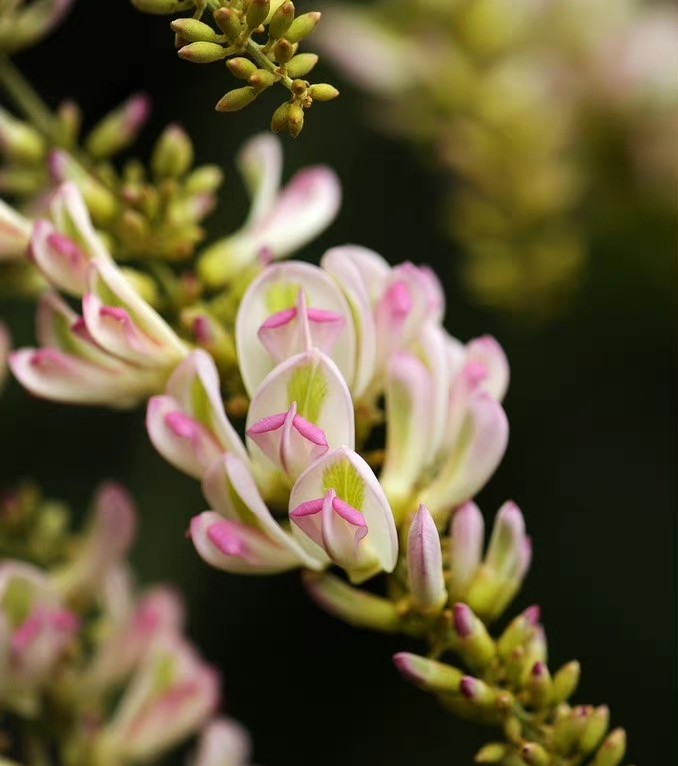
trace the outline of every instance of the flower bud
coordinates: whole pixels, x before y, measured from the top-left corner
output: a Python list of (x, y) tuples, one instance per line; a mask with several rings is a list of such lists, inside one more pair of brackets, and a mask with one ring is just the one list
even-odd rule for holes
[(618, 766), (621, 762), (626, 751), (626, 734), (623, 729), (619, 728), (611, 733), (599, 749), (591, 762), (590, 766)]
[(132, 144), (147, 121), (150, 111), (150, 100), (144, 95), (139, 94), (130, 98), (96, 125), (86, 139), (85, 147), (88, 153), (95, 159), (104, 159), (119, 153)]
[(162, 133), (154, 148), (151, 163), (154, 174), (159, 178), (179, 178), (185, 174), (192, 165), (194, 156), (193, 144), (185, 131), (177, 125), (170, 125)]
[(268, 30), (269, 36), (269, 40), (278, 40), (283, 37), (288, 30), (294, 19), (295, 13), (295, 8), (292, 2), (287, 0), (280, 5), (273, 15)]
[(362, 589), (355, 588), (334, 576), (323, 572), (305, 572), (303, 576), (305, 587), (312, 599), (323, 609), (355, 627), (391, 633), (403, 632), (403, 627), (401, 617), (395, 605), (390, 600), (376, 596)]
[(182, 39), (189, 43), (202, 42), (217, 43), (218, 37), (215, 31), (208, 25), (196, 19), (186, 18), (181, 18), (171, 22), (170, 27), (176, 34), (180, 35)]
[(248, 59), (244, 57), (235, 57), (227, 60), (227, 66), (233, 75), (239, 79), (246, 80), (257, 71), (256, 65)]
[(447, 595), (443, 575), (442, 553), (439, 535), (434, 522), (427, 508), (422, 504), (412, 519), (408, 537), (407, 558), (408, 583), (413, 606), (425, 614), (438, 613), (447, 601)]
[(407, 652), (402, 652), (394, 655), (393, 659), (397, 668), (404, 678), (420, 688), (438, 694), (456, 694), (459, 690), (463, 676), (463, 672), (452, 666)]
[(543, 661), (537, 661), (533, 666), (527, 682), (527, 690), (529, 699), (531, 706), (537, 709), (544, 707), (550, 702), (551, 698), (553, 685), (551, 676), (547, 666)]
[(10, 113), (0, 107), (0, 150), (8, 159), (27, 164), (35, 164), (43, 161), (47, 150), (46, 142), (40, 133), (30, 125), (14, 118)]
[(314, 101), (325, 102), (330, 101), (338, 97), (339, 93), (338, 89), (331, 85), (326, 83), (313, 84), (309, 89), (308, 93)]
[(509, 753), (509, 748), (505, 745), (501, 743), (489, 743), (481, 748), (475, 755), (475, 762), (481, 764), (502, 764)]
[(579, 683), (581, 672), (580, 662), (572, 661), (559, 669), (556, 673), (553, 679), (553, 691), (552, 702), (557, 705), (569, 699), (575, 691)]
[(215, 110), (221, 112), (231, 112), (238, 111), (246, 107), (254, 101), (258, 94), (257, 89), (251, 86), (245, 86), (233, 90), (225, 94), (218, 102), (215, 107)]
[(298, 78), (306, 75), (316, 66), (318, 59), (318, 55), (311, 53), (302, 53), (291, 58), (287, 64), (287, 74), (293, 78)]
[(472, 670), (479, 672), (488, 667), (496, 657), (496, 649), (495, 644), (481, 620), (477, 618), (466, 604), (459, 603), (454, 605), (453, 614), (454, 625), (458, 640), (456, 650), (465, 662)]
[(608, 729), (610, 714), (608, 706), (600, 706), (594, 710), (585, 726), (580, 739), (578, 748), (581, 753), (588, 754), (592, 753), (600, 744)]
[(448, 584), (451, 593), (455, 598), (464, 599), (469, 587), (475, 576), (481, 561), (484, 541), (484, 523), (482, 514), (475, 503), (467, 502), (454, 513), (450, 529), (451, 534), (449, 546), (450, 558), (450, 570)]
[(240, 17), (233, 9), (221, 7), (214, 11), (213, 18), (221, 30), (231, 42), (241, 33), (241, 22)]
[(270, 0), (250, 0), (246, 14), (246, 20), (248, 28), (253, 30), (259, 27), (268, 17), (270, 8)]
[(287, 40), (283, 38), (276, 43), (273, 48), (273, 53), (276, 61), (280, 64), (285, 64), (294, 56), (295, 50), (295, 46)]
[(276, 109), (271, 120), (271, 130), (276, 134), (287, 130), (289, 111), (291, 105), (289, 102), (285, 102)]
[(548, 766), (552, 762), (551, 757), (546, 749), (538, 743), (530, 742), (523, 745), (520, 751), (520, 754), (523, 761), (528, 766)]
[(303, 128), (304, 122), (304, 112), (302, 107), (297, 104), (291, 104), (288, 113), (288, 131), (293, 138), (297, 138)]
[(274, 73), (264, 69), (258, 69), (250, 76), (248, 81), (250, 85), (254, 87), (259, 91), (268, 88), (278, 81), (278, 77)]
[(291, 43), (297, 43), (309, 36), (313, 31), (319, 22), (321, 17), (321, 12), (309, 12), (295, 18), (285, 36), (285, 39)]
[(178, 54), (181, 58), (192, 63), (205, 64), (212, 63), (224, 59), (227, 54), (226, 49), (219, 44), (208, 42), (194, 42), (184, 46), (179, 49)]

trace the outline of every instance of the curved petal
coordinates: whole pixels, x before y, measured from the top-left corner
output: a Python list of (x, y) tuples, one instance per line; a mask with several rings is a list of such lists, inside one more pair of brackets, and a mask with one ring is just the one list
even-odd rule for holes
[(483, 336), (470, 341), (467, 345), (467, 358), (469, 362), (482, 364), (486, 368), (487, 375), (482, 386), (501, 403), (509, 386), (510, 372), (508, 360), (505, 353), (499, 343), (492, 336)]
[(71, 295), (80, 296), (84, 293), (87, 285), (87, 278), (90, 261), (88, 256), (78, 244), (67, 236), (56, 231), (50, 222), (41, 219), (35, 223), (28, 250), (28, 255), (51, 285)]
[(190, 353), (182, 363), (177, 367), (168, 381), (166, 390), (179, 404), (183, 411), (210, 431), (222, 447), (222, 451), (233, 452), (246, 462), (248, 457), (244, 444), (225, 413), (221, 392), (219, 376), (214, 360), (209, 354), (201, 350), (197, 350)]
[(455, 506), (474, 496), (484, 485), (500, 463), (507, 446), (509, 428), (507, 418), (501, 405), (488, 393), (481, 391), (472, 398), (457, 441), (447, 462), (440, 468), (438, 476), (424, 491), (421, 499), (434, 515), (450, 511)]
[(82, 195), (75, 183), (68, 182), (60, 185), (52, 197), (50, 207), (51, 216), (57, 230), (62, 234), (74, 241), (90, 259), (97, 259), (110, 260), (110, 255), (93, 227), (89, 212)]
[(277, 573), (301, 566), (300, 560), (288, 549), (278, 545), (262, 532), (249, 526), (226, 519), (216, 513), (207, 511), (193, 518), (190, 527), (190, 537), (199, 555), (209, 564), (218, 569), (232, 573), (263, 574)]
[(171, 464), (194, 478), (201, 479), (209, 469), (223, 454), (223, 449), (208, 429), (185, 413), (177, 401), (169, 396), (155, 396), (148, 403), (146, 426), (151, 441), (160, 454)]
[(104, 367), (51, 348), (39, 349), (27, 348), (13, 353), (10, 357), (10, 369), (23, 386), (36, 396), (56, 401), (85, 405), (98, 404), (119, 408), (133, 407), (159, 386), (157, 379), (139, 370)]
[(29, 221), (0, 199), (0, 261), (7, 260), (18, 260), (23, 258), (30, 240), (32, 225)]
[(249, 139), (240, 150), (236, 158), (237, 165), (251, 198), (250, 212), (245, 226), (249, 228), (268, 214), (273, 207), (280, 188), (282, 173), (282, 164), (283, 160), (281, 142), (277, 137), (270, 133), (261, 133)]
[(212, 466), (205, 476), (202, 486), (204, 494), (212, 509), (225, 518), (253, 528), (261, 532), (277, 545), (288, 550), (297, 559), (298, 563), (310, 568), (317, 569), (322, 562), (308, 555), (290, 534), (284, 530), (274, 518), (261, 496), (247, 464), (234, 454), (226, 454)]

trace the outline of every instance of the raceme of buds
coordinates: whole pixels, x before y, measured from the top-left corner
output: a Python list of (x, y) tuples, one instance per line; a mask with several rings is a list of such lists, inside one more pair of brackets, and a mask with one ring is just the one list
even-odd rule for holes
[(453, 598), (468, 603), (474, 611), (484, 619), (490, 621), (500, 616), (515, 596), (531, 563), (532, 547), (530, 538), (526, 535), (524, 521), (521, 511), (514, 503), (506, 502), (497, 514), (487, 550), (483, 559), (484, 524), (480, 510), (470, 501), (456, 511), (451, 521), (449, 547), (449, 570), (447, 584)]
[(199, 274), (209, 287), (217, 288), (227, 284), (247, 267), (259, 260), (265, 263), (272, 259), (282, 258), (299, 249), (320, 234), (336, 217), (341, 200), (341, 190), (335, 173), (324, 166), (304, 168), (281, 190), (282, 154), (280, 143), (273, 136), (263, 134), (249, 140), (238, 154), (237, 161), (252, 201), (249, 217), (243, 227), (232, 236), (217, 241), (204, 251), (198, 263)]
[(74, 0), (30, 0), (26, 3), (21, 2), (13, 2), (2, 8), (2, 16), (0, 20), (0, 51), (7, 53), (13, 53), (35, 44), (52, 31), (62, 20), (70, 10)]
[[(337, 89), (326, 83), (313, 85), (303, 79), (311, 70), (319, 58), (314, 54), (297, 52), (299, 44), (313, 32), (321, 17), (320, 12), (309, 12), (296, 16), (294, 4), (288, 0), (232, 0), (227, 6), (209, 7), (195, 0), (133, 0), (133, 4), (140, 10), (148, 13), (169, 15), (195, 7), (195, 18), (178, 18), (171, 23), (180, 59), (197, 64), (208, 64), (225, 61), (233, 76), (248, 83), (228, 92), (216, 104), (216, 110), (222, 112), (240, 111), (252, 102), (265, 90), (279, 83), (290, 92), (290, 99), (275, 111), (271, 125), (274, 132), (287, 131), (294, 137), (298, 136), (304, 124), (304, 111), (310, 108), (314, 101), (328, 101), (339, 96)], [(257, 41), (266, 34), (266, 41)]]

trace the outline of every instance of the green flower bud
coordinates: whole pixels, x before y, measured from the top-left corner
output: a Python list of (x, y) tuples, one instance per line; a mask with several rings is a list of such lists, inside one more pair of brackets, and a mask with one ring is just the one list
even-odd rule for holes
[(594, 751), (600, 744), (607, 731), (609, 724), (609, 709), (606, 705), (596, 708), (585, 726), (579, 742), (579, 749), (583, 754), (588, 754)]
[(276, 61), (281, 64), (286, 64), (294, 55), (294, 46), (284, 38), (277, 42), (273, 48), (273, 53)]
[(278, 77), (272, 72), (262, 69), (258, 69), (249, 77), (249, 84), (256, 88), (259, 91), (263, 90), (271, 86), (278, 81)]
[(312, 70), (318, 61), (318, 55), (311, 53), (303, 53), (293, 57), (287, 64), (287, 72), (291, 78), (295, 78), (304, 76)]
[(150, 112), (150, 101), (145, 95), (137, 95), (130, 98), (119, 107), (107, 115), (93, 128), (86, 141), (85, 146), (88, 153), (96, 160), (108, 158), (122, 151), (134, 142), (147, 120)]
[(475, 756), (475, 762), (481, 764), (498, 764), (503, 762), (508, 753), (508, 749), (506, 745), (499, 743), (489, 743), (480, 749)]
[(304, 586), (313, 600), (328, 612), (356, 627), (385, 632), (398, 632), (402, 630), (401, 618), (394, 604), (390, 601), (353, 587), (335, 576), (324, 573), (308, 571), (303, 576)]
[(272, 117), (271, 124), (271, 131), (277, 134), (287, 129), (290, 104), (289, 102), (285, 102), (276, 109)]
[(532, 742), (530, 743), (526, 743), (522, 748), (520, 754), (523, 761), (528, 766), (547, 766), (552, 762), (549, 754), (543, 746), (537, 743)]
[(580, 706), (571, 710), (565, 715), (557, 721), (554, 727), (552, 740), (553, 746), (558, 752), (565, 756), (572, 755), (578, 748), (579, 742), (585, 728), (590, 720), (593, 710), (590, 706)]
[(47, 148), (45, 142), (40, 133), (28, 124), (16, 119), (8, 112), (0, 107), (0, 151), (11, 160), (15, 160), (21, 163), (34, 164), (40, 163), (44, 159)]
[(224, 59), (227, 54), (225, 48), (218, 44), (207, 42), (194, 42), (179, 49), (178, 54), (181, 58), (192, 63), (204, 64), (211, 63)]
[(321, 12), (310, 12), (297, 17), (292, 23), (285, 36), (289, 42), (294, 43), (301, 41), (311, 34), (320, 20), (321, 16)]
[(199, 42), (217, 42), (218, 37), (215, 31), (208, 25), (195, 19), (189, 18), (182, 18), (173, 21), (170, 26), (173, 31), (188, 43)]
[(310, 87), (309, 94), (314, 101), (325, 102), (330, 101), (339, 96), (339, 91), (332, 85), (325, 83), (319, 83), (321, 84), (316, 84)]
[(278, 9), (274, 14), (271, 20), (268, 31), (270, 40), (278, 40), (283, 37), (290, 27), (294, 19), (295, 13), (295, 8), (292, 2), (286, 0)]
[(248, 80), (257, 70), (256, 65), (248, 59), (243, 57), (235, 57), (227, 60), (227, 66), (233, 75), (239, 79)]
[(302, 107), (297, 104), (290, 104), (288, 114), (287, 127), (290, 134), (293, 138), (297, 138), (303, 128), (304, 122), (304, 112)]
[(151, 163), (153, 173), (159, 178), (178, 178), (184, 175), (192, 165), (194, 155), (192, 142), (184, 130), (175, 124), (165, 129), (158, 140), (153, 151)]
[(187, 10), (191, 9), (194, 4), (193, 0), (132, 0), (132, 3), (137, 10), (150, 14), (161, 15), (170, 15)]
[(553, 679), (553, 691), (552, 702), (556, 705), (565, 701), (571, 697), (578, 685), (581, 672), (581, 667), (578, 661), (572, 661), (561, 668), (557, 671)]
[(591, 762), (590, 766), (618, 766), (624, 756), (626, 749), (626, 735), (624, 729), (615, 729), (609, 736), (600, 748)]
[(406, 652), (401, 652), (393, 656), (395, 665), (404, 678), (424, 690), (438, 694), (457, 694), (463, 676), (462, 671), (452, 666), (417, 655)]
[(184, 188), (187, 194), (200, 194), (213, 193), (220, 187), (223, 182), (224, 176), (223, 172), (217, 165), (204, 165), (193, 171), (186, 179)]
[(240, 17), (234, 10), (227, 8), (219, 8), (214, 12), (213, 17), (220, 29), (226, 36), (231, 41), (235, 39), (240, 33), (242, 28), (242, 23)]
[(75, 102), (68, 100), (60, 104), (57, 111), (57, 118), (59, 129), (59, 133), (61, 144), (66, 147), (71, 147), (76, 144), (80, 133), (82, 122), (82, 112)]
[(225, 94), (215, 106), (216, 111), (223, 112), (230, 112), (239, 111), (253, 102), (258, 94), (257, 90), (253, 87), (249, 86), (239, 88), (235, 89)]
[(473, 671), (481, 671), (490, 665), (496, 657), (496, 649), (495, 644), (481, 620), (476, 617), (467, 605), (460, 603), (453, 606), (453, 617), (456, 636), (458, 642), (454, 648)]
[(246, 13), (246, 21), (249, 29), (256, 29), (265, 21), (269, 13), (270, 7), (270, 0), (251, 0)]

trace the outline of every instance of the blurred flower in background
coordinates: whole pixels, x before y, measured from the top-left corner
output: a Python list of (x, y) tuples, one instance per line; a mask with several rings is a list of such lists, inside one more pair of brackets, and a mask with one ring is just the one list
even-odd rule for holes
[(581, 278), (591, 235), (610, 205), (620, 219), (642, 203), (668, 209), (675, 198), (678, 108), (678, 12), (672, 7), (628, 0), (605, 2), (534, 0), (516, 5), (505, 0), (381, 0), (367, 8), (335, 3), (318, 34), (321, 46), (355, 84), (381, 98), (376, 119), (385, 130), (404, 137), (425, 149), (451, 181), (444, 226), (467, 254), (464, 277), (477, 300), (512, 313), (545, 319), (560, 308)]
[(64, 504), (44, 499), (35, 486), (26, 484), (0, 495), (0, 753), (37, 763), (49, 753), (59, 752), (61, 763), (85, 766), (119, 766), (155, 762), (196, 734), (201, 734), (191, 766), (245, 766), (249, 761), (249, 742), (246, 733), (231, 720), (213, 717), (220, 700), (218, 672), (203, 660), (184, 634), (184, 608), (180, 596), (170, 587), (161, 585), (140, 591), (126, 557), (135, 535), (136, 512), (129, 494), (119, 485), (105, 484), (96, 494), (86, 531), (75, 535), (70, 526), (71, 510)]

